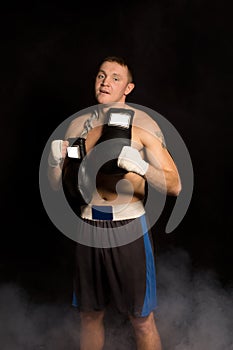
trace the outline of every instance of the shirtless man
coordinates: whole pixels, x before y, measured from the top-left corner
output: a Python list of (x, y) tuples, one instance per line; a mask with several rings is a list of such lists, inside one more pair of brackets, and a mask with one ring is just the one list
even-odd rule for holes
[[(96, 116), (90, 123), (91, 114), (80, 116), (71, 122), (66, 133), (64, 140), (56, 140), (52, 142), (49, 158), (48, 176), (53, 189), (58, 191), (62, 182), (62, 169), (69, 145), (68, 139), (84, 136), (87, 155), (91, 152), (95, 147), (102, 134), (107, 112), (110, 108), (120, 108), (124, 110), (133, 110), (134, 114), (132, 125), (130, 145), (123, 147), (118, 157), (117, 165), (122, 171), (115, 174), (98, 173), (90, 202), (82, 207), (81, 214), (83, 225), (79, 230), (88, 231), (93, 230), (97, 227), (102, 227), (110, 233), (113, 227), (125, 227), (127, 236), (127, 223), (134, 224), (135, 233), (147, 227), (143, 203), (146, 181), (157, 190), (172, 196), (178, 196), (181, 190), (181, 184), (177, 168), (164, 143), (162, 132), (157, 124), (148, 114), (141, 110), (133, 108), (125, 103), (127, 95), (134, 89), (132, 73), (129, 67), (121, 57), (108, 57), (100, 64), (95, 83), (95, 94), (98, 105)], [(80, 311), (81, 324), (80, 345), (80, 350), (99, 350), (104, 348), (104, 310), (111, 297), (119, 311), (127, 314), (135, 331), (135, 337), (138, 350), (162, 350), (160, 337), (155, 323), (154, 310), (156, 306), (156, 285), (154, 253), (150, 229), (145, 233), (131, 242), (121, 246), (106, 248), (99, 248), (87, 246), (77, 243), (74, 283), (74, 302)], [(107, 216), (97, 209), (105, 206), (111, 209)]]

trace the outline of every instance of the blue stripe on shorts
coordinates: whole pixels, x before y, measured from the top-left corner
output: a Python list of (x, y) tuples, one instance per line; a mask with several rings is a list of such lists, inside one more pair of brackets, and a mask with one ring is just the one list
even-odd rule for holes
[(140, 219), (142, 227), (144, 234), (144, 241), (146, 257), (146, 291), (143, 308), (142, 311), (141, 316), (146, 316), (157, 306), (156, 285), (156, 277), (155, 268), (154, 257), (148, 232), (146, 220), (145, 215), (143, 215)]

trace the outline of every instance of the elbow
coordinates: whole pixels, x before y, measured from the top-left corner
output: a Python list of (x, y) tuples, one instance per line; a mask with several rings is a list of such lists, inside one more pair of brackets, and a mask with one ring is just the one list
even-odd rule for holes
[(169, 188), (168, 187), (167, 194), (171, 196), (178, 197), (182, 189), (181, 187), (177, 186), (173, 186)]
[(169, 181), (168, 183), (167, 190), (167, 194), (173, 196), (178, 197), (180, 193), (182, 190), (182, 186), (180, 178), (178, 174), (175, 174), (172, 178), (169, 185)]
[(174, 186), (172, 190), (172, 195), (176, 197), (178, 197), (182, 189), (182, 188), (181, 184), (177, 184), (179, 185)]

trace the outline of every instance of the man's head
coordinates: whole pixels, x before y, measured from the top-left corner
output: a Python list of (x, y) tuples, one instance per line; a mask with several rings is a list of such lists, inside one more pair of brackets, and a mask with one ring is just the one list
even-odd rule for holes
[(99, 66), (99, 69), (96, 77), (95, 84), (95, 95), (98, 103), (105, 104), (115, 102), (125, 102), (126, 96), (133, 90), (134, 86), (132, 72), (128, 65), (126, 63), (123, 58), (114, 56), (109, 56), (104, 59)]

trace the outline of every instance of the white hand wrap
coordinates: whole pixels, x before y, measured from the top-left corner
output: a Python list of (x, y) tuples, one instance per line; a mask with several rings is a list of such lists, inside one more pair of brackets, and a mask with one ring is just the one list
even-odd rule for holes
[(49, 166), (54, 167), (56, 167), (61, 162), (62, 158), (62, 146), (63, 140), (54, 140), (53, 142), (52, 140), (51, 146), (50, 155), (49, 153), (48, 162)]
[(128, 146), (124, 146), (122, 149), (120, 154), (118, 158), (118, 167), (122, 168), (130, 172), (133, 172), (138, 174), (142, 176), (144, 176), (149, 166), (149, 164), (141, 158), (141, 156), (138, 150), (132, 147)]

